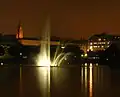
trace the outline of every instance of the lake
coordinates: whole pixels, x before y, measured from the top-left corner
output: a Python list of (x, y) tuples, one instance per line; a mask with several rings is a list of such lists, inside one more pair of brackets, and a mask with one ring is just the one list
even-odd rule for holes
[(98, 64), (92, 64), (89, 66), (86, 64), (81, 65), (83, 66), (75, 66), (55, 67), (47, 68), (49, 67), (41, 67), (29, 66), (17, 67), (13, 67), (1, 66), (0, 69), (0, 96), (3, 97), (120, 97), (120, 70), (118, 69), (111, 69), (107, 66), (102, 66)]

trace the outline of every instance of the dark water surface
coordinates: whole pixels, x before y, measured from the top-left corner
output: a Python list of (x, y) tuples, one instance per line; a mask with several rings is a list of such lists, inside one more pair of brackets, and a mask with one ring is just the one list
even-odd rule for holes
[(111, 70), (109, 67), (105, 66), (97, 66), (93, 65), (86, 67), (85, 65), (81, 67), (76, 66), (70, 67), (54, 67), (50, 68), (44, 67), (16, 67), (18, 68), (12, 67), (0, 67), (0, 97), (120, 97), (120, 70)]

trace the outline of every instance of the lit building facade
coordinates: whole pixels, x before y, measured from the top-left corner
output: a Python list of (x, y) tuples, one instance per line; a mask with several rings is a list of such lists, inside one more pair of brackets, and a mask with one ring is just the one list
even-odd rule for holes
[(92, 36), (88, 39), (88, 47), (87, 51), (95, 51), (104, 50), (108, 48), (113, 42), (117, 42), (120, 41), (120, 36), (115, 35), (111, 35), (104, 33), (100, 34), (96, 34)]
[(23, 30), (20, 22), (19, 21), (18, 30), (17, 28), (16, 38), (18, 39), (22, 39), (23, 37)]

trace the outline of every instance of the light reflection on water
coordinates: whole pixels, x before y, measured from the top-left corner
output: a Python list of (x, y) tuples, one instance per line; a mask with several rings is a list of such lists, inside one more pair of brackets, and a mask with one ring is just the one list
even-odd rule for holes
[(18, 95), (23, 96), (23, 90), (21, 89), (23, 89), (22, 85), (23, 87), (22, 80), (22, 67), (20, 67), (20, 77), (19, 90), (20, 94)]
[[(67, 67), (50, 67), (52, 68), (44, 67), (23, 67), (19, 68), (19, 75), (17, 75), (17, 69), (11, 76), (10, 71), (11, 71), (10, 68), (0, 68), (0, 96), (3, 97), (49, 97), (120, 97), (119, 91), (120, 89), (120, 72), (115, 70), (116, 71), (111, 70), (109, 67), (105, 66), (97, 66), (94, 64), (85, 64), (80, 67), (81, 66)], [(13, 76), (14, 74), (14, 78)]]
[(93, 80), (93, 74), (92, 76), (93, 70), (92, 72), (92, 67), (88, 67), (90, 68), (90, 71), (89, 76), (90, 74), (89, 81), (89, 93), (90, 97), (92, 97), (93, 92), (92, 88), (93, 89), (92, 85), (93, 81), (92, 78)]
[[(74, 97), (72, 96), (76, 97), (80, 96), (85, 97), (93, 97), (93, 95), (97, 95), (94, 97), (101, 97), (99, 96), (98, 96), (101, 90), (101, 89), (109, 87), (106, 85), (107, 87), (101, 87), (105, 82), (103, 81), (103, 77), (104, 71), (102, 70), (106, 67), (100, 67), (93, 64), (84, 64), (84, 65), (77, 67), (75, 67), (75, 66), (71, 68), (63, 67), (36, 67), (34, 72), (36, 72), (36, 76), (38, 84), (39, 91), (42, 93), (41, 97)], [(22, 85), (22, 77), (20, 77), (20, 82)], [(20, 69), (20, 73), (21, 71), (23, 69)], [(96, 90), (93, 89), (95, 88)], [(99, 70), (100, 68), (100, 72)], [(80, 83), (81, 81), (81, 85)], [(22, 92), (22, 89), (21, 90)], [(96, 91), (97, 90), (99, 91)]]
[[(92, 88), (93, 80), (93, 74), (92, 76), (93, 70), (92, 71), (93, 65), (91, 64), (88, 65), (86, 62), (81, 68), (81, 83), (82, 81), (81, 86), (82, 86), (81, 89), (85, 91), (83, 91), (81, 92), (85, 95), (83, 96), (88, 96), (89, 95), (89, 97), (90, 97), (94, 96), (92, 95), (93, 91), (93, 86)], [(85, 89), (84, 87), (85, 85)], [(89, 94), (88, 93), (89, 91)]]
[(36, 68), (37, 72), (38, 82), (39, 82), (38, 87), (40, 83), (40, 88), (39, 86), (40, 90), (41, 92), (42, 90), (42, 97), (50, 97), (50, 67), (39, 67), (41, 68)]

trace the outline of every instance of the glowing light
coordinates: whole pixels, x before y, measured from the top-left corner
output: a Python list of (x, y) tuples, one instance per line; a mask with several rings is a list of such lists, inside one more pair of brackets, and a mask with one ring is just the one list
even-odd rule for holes
[(81, 57), (85, 56), (83, 55), (82, 53)]
[(104, 44), (105, 44), (105, 42), (101, 42)]
[(93, 95), (93, 89), (92, 91), (93, 88), (92, 84), (93, 82), (92, 77), (93, 75), (92, 74), (93, 70), (92, 72), (92, 67), (90, 67), (90, 72), (89, 85), (89, 94), (90, 92), (89, 97), (92, 97)]
[(42, 37), (43, 35), (42, 39), (43, 43), (42, 41), (41, 44), (40, 53), (38, 54), (36, 62), (37, 62), (37, 66), (50, 66), (51, 62), (50, 61), (50, 22), (49, 17), (46, 22), (46, 23), (45, 27), (43, 31), (43, 33)]
[(90, 46), (90, 50), (93, 51), (93, 46)]
[[(84, 81), (83, 83), (84, 79), (84, 69), (85, 68), (81, 67), (81, 89), (83, 90), (83, 86), (84, 84), (83, 85)], [(82, 92), (83, 92), (84, 91), (82, 91)]]
[(105, 38), (104, 41), (106, 40)]
[(92, 63), (90, 63), (90, 67), (92, 67)]
[(91, 41), (90, 45), (94, 44), (92, 43)]
[(90, 50), (91, 49), (94, 47), (90, 46)]
[[(58, 56), (55, 56), (53, 62), (52, 61), (51, 66), (60, 66), (60, 65), (67, 56), (71, 55), (71, 53), (65, 53), (67, 54), (63, 53), (59, 53)], [(57, 52), (56, 51), (56, 53), (57, 53)]]
[(3, 63), (0, 64), (3, 65)]
[(101, 41), (101, 38), (97, 39), (100, 41)]
[(87, 66), (87, 63), (85, 63), (85, 66)]
[(94, 46), (94, 48), (97, 48), (97, 46)]
[[(37, 67), (38, 66), (48, 66), (46, 67), (53, 66), (60, 66), (60, 64), (64, 61), (66, 57), (70, 55), (72, 53), (65, 53), (61, 52), (63, 51), (59, 52), (59, 45), (56, 50), (55, 55), (52, 62), (50, 60), (50, 20), (48, 19), (46, 23), (45, 27), (43, 31), (42, 40), (40, 48), (40, 52), (37, 57), (36, 60)], [(65, 48), (65, 46), (60, 47), (63, 48)]]
[(97, 44), (97, 42), (94, 42), (94, 44)]
[(39, 59), (37, 63), (38, 63), (37, 66), (50, 66), (51, 62), (48, 60), (46, 59), (48, 58), (43, 57)]
[(42, 93), (41, 96), (44, 97), (50, 97), (50, 67), (38, 67), (37, 69), (36, 67), (38, 81), (39, 84), (37, 85), (40, 85), (39, 88), (42, 92), (40, 93)]
[(63, 46), (60, 48), (64, 49), (66, 47)]
[(98, 63), (96, 63), (96, 66), (98, 66)]
[(85, 57), (87, 57), (87, 54), (85, 54)]
[(104, 48), (104, 46), (100, 46), (103, 48)]
[(86, 87), (85, 91), (87, 94), (87, 86), (88, 88), (87, 84), (88, 80), (87, 79), (87, 67), (85, 67), (85, 72), (84, 70), (85, 74), (85, 89)]
[(23, 32), (21, 24), (19, 23), (18, 31), (16, 35), (17, 40), (19, 38), (23, 38)]

